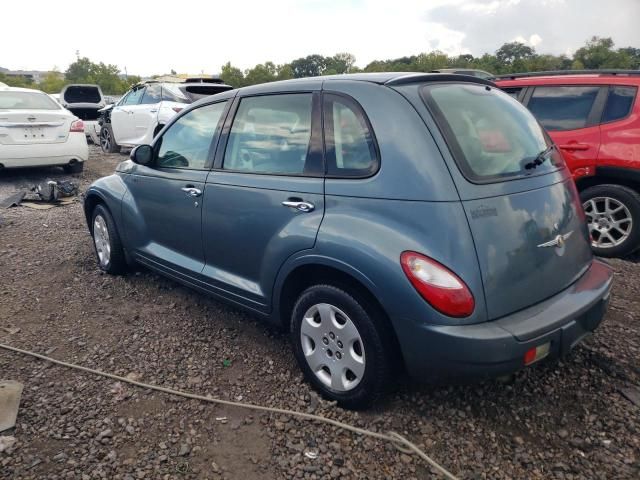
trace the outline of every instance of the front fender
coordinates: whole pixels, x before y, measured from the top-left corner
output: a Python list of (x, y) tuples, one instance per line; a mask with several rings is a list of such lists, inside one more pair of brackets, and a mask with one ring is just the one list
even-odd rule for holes
[(85, 218), (90, 232), (91, 230), (91, 218), (93, 210), (98, 203), (104, 204), (109, 210), (117, 226), (121, 225), (122, 215), (121, 203), (123, 198), (127, 191), (127, 188), (120, 174), (112, 174), (101, 178), (92, 183), (85, 193), (84, 198), (84, 208)]

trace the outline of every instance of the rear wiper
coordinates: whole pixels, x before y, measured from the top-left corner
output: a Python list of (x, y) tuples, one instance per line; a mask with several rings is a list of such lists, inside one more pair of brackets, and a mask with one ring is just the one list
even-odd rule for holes
[(542, 151), (536, 156), (534, 160), (529, 162), (524, 165), (524, 168), (528, 170), (533, 169), (540, 165), (547, 160), (549, 153), (554, 150), (555, 146), (551, 145)]

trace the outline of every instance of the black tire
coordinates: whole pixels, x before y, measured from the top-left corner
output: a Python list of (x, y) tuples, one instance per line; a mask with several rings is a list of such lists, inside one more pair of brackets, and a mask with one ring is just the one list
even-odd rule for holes
[[(609, 184), (603, 184), (587, 188), (580, 193), (581, 200), (587, 216), (587, 220), (590, 224), (590, 230), (593, 237), (592, 249), (596, 255), (604, 257), (622, 257), (631, 254), (640, 247), (640, 194), (632, 189), (621, 185)], [(609, 198), (614, 200), (625, 207), (630, 216), (631, 226), (627, 237), (619, 243), (607, 245), (603, 241), (599, 246), (597, 242), (601, 233), (596, 227), (596, 223), (589, 220), (594, 219), (593, 210), (594, 203), (600, 207), (603, 198)], [(627, 213), (623, 210), (619, 213), (613, 214), (613, 219), (617, 220)], [(616, 241), (623, 237), (621, 235)], [(614, 234), (611, 238), (615, 238)]]
[[(127, 263), (123, 248), (116, 225), (108, 209), (103, 204), (98, 204), (94, 209), (92, 213), (91, 233), (93, 239), (94, 249), (98, 263), (99, 268), (107, 273), (115, 275), (124, 273), (127, 269)], [(108, 243), (110, 248), (108, 258), (105, 262), (101, 257), (96, 240), (96, 228), (99, 227), (95, 224), (99, 216), (102, 219), (108, 233)]]
[(113, 130), (110, 123), (106, 123), (102, 125), (100, 133), (100, 142), (101, 148), (104, 153), (120, 153), (121, 148), (116, 142), (113, 132)]
[[(294, 353), (300, 367), (309, 383), (327, 399), (336, 401), (343, 407), (353, 409), (361, 409), (369, 407), (385, 393), (390, 383), (393, 367), (392, 348), (385, 334), (385, 328), (373, 309), (366, 309), (361, 302), (345, 291), (330, 285), (317, 285), (308, 288), (300, 295), (293, 309), (291, 321), (291, 337)], [(340, 391), (333, 389), (323, 382), (314, 372), (307, 361), (301, 336), (302, 323), (305, 315), (311, 308), (319, 304), (328, 304), (342, 311), (355, 326), (362, 341), (362, 348), (364, 363), (364, 372), (355, 387), (346, 391)], [(339, 335), (333, 340), (326, 339), (326, 346), (314, 343), (314, 350), (322, 346), (322, 359), (325, 354), (329, 357), (327, 361), (333, 361), (336, 366), (336, 358), (346, 360), (347, 351), (339, 356), (329, 351), (329, 348), (338, 348)]]
[(63, 169), (65, 173), (74, 174), (83, 172), (84, 166), (84, 162), (74, 162), (74, 163), (67, 165), (63, 166)]

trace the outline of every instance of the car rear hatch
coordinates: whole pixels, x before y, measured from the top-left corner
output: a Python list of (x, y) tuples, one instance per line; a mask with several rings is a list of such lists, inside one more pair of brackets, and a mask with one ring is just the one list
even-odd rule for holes
[(69, 85), (64, 87), (60, 95), (61, 104), (79, 118), (86, 121), (97, 120), (100, 115), (98, 111), (106, 105), (101, 89), (98, 85)]
[(525, 308), (552, 296), (574, 283), (590, 266), (592, 257), (584, 215), (575, 186), (558, 151), (535, 119), (520, 103), (488, 84), (460, 83), (432, 83), (421, 88), (421, 95), (437, 125), (447, 147), (443, 149), (466, 213), (473, 237), (484, 286), (488, 318), (495, 319)]
[(0, 90), (0, 144), (9, 145), (43, 144), (52, 143), (61, 143), (66, 141), (69, 133), (72, 117), (47, 95), (36, 91)]

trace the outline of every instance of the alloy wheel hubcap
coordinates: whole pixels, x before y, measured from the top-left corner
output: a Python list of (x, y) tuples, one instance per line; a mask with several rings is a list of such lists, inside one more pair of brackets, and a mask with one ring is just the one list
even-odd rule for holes
[(356, 387), (362, 379), (365, 371), (365, 353), (362, 339), (355, 325), (345, 313), (333, 305), (323, 303), (315, 305), (308, 309), (303, 318), (300, 334), (302, 349), (307, 363), (318, 379), (331, 390), (342, 392), (349, 391)]
[(618, 200), (610, 197), (596, 197), (585, 202), (583, 205), (587, 219), (588, 227), (592, 237), (592, 246), (600, 248), (611, 248), (620, 245), (628, 238), (631, 233), (633, 225), (632, 217), (628, 208)]
[(104, 129), (104, 131), (101, 136), (102, 144), (103, 149), (108, 150), (110, 145), (110, 135), (108, 131), (109, 130)]
[(93, 233), (94, 241), (99, 261), (101, 266), (106, 267), (110, 260), (110, 255), (111, 251), (109, 239), (109, 233), (104, 219), (101, 215), (97, 215), (94, 220)]

